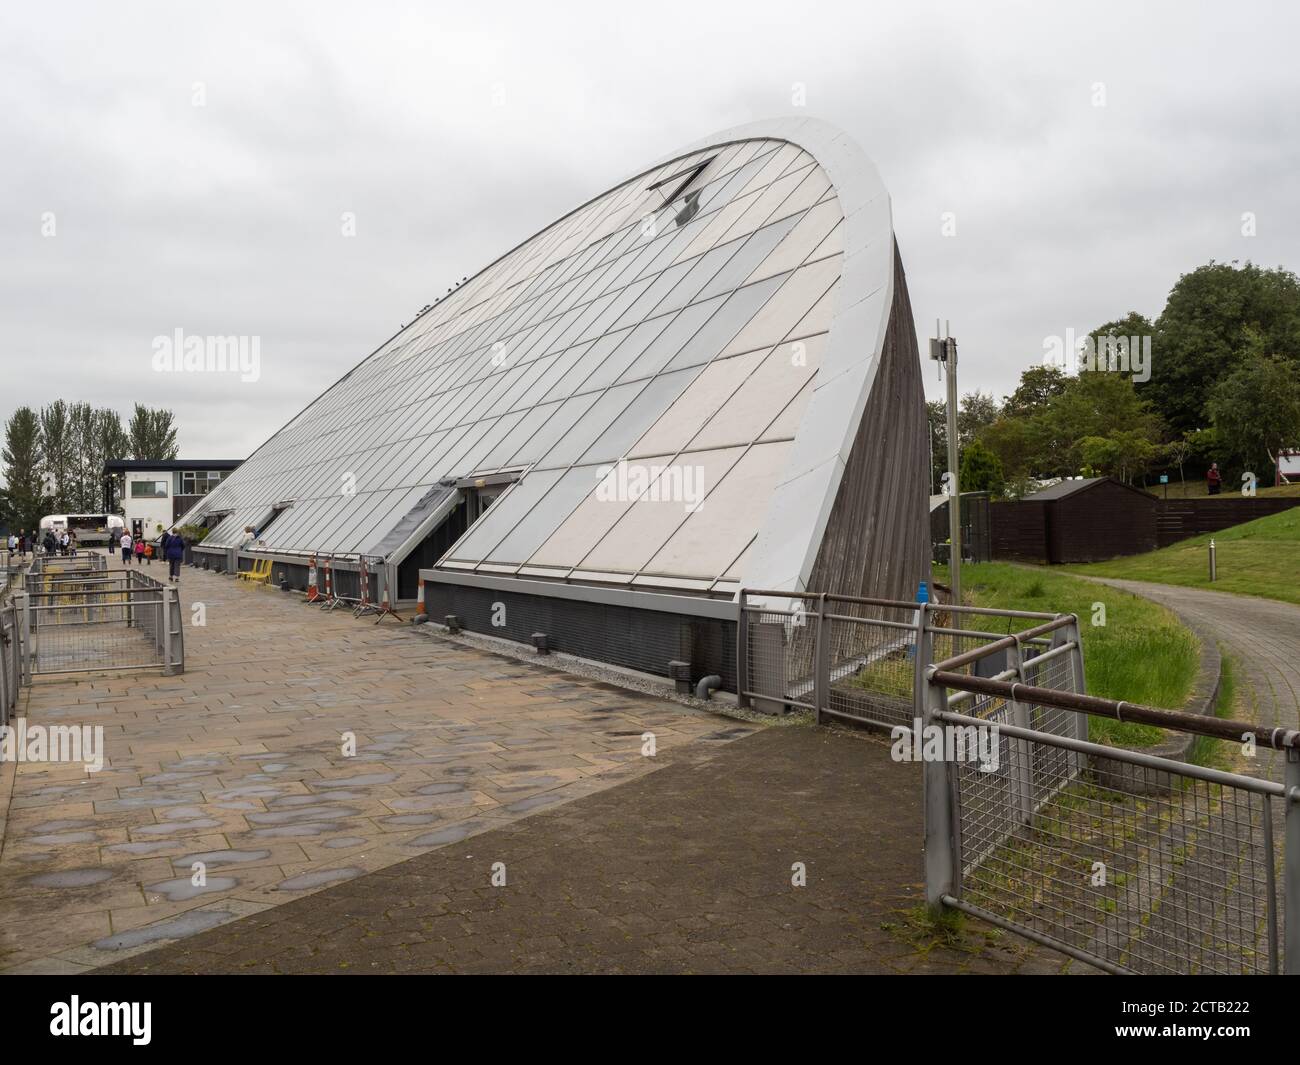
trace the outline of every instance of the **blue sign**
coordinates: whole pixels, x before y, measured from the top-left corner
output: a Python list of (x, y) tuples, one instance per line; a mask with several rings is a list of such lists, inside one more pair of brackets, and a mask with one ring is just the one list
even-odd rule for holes
[(1159, 479), (1159, 483), (1164, 484), (1168, 483), (1169, 479), (1168, 474), (1162, 474)]

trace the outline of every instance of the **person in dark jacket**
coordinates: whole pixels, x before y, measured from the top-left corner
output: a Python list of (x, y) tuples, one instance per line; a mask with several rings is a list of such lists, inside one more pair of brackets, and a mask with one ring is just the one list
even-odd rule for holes
[(1217, 463), (1212, 463), (1206, 474), (1207, 486), (1207, 495), (1216, 495), (1220, 494), (1222, 479), (1218, 468)]
[(183, 559), (185, 543), (184, 538), (174, 531), (163, 533), (161, 542), (162, 552), (168, 563), (169, 569), (169, 580), (178, 583), (181, 563)]

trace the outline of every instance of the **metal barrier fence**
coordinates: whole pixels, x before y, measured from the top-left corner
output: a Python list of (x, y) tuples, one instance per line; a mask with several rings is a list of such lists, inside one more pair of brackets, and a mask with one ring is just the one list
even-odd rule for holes
[[(1069, 615), (745, 589), (738, 605), (738, 695), (740, 704), (775, 713), (795, 709), (878, 728), (912, 731), (924, 769), (927, 899), (932, 905), (957, 908), (1112, 973), (1300, 973), (1300, 731), (1259, 729), (1248, 724), (1089, 697), (1078, 619)], [(1090, 716), (1149, 723), (1166, 729), (1284, 752), (1284, 781), (1208, 768), (1089, 741)]]
[(19, 693), (21, 668), (17, 609), (12, 599), (0, 597), (0, 726), (8, 725), (14, 715)]
[[(921, 718), (947, 745), (945, 756), (924, 763), (927, 897), (932, 904), (960, 909), (1110, 972), (1155, 974), (1300, 972), (1300, 732), (1262, 729), (1242, 723), (1100, 699), (1084, 694), (1076, 620), (1062, 617), (1037, 628), (1057, 644), (1016, 671), (980, 676), (979, 663), (1013, 649), (1024, 637), (996, 640), (927, 667)], [(1089, 715), (1158, 726), (1285, 752), (1285, 783), (1226, 772), (1087, 741)], [(929, 631), (922, 631), (922, 656), (927, 658)]]
[(23, 679), (44, 675), (161, 668), (168, 675), (184, 671), (183, 619), (176, 589), (132, 570), (111, 573), (101, 568), (86, 567), (28, 574), (26, 591), (15, 594)]
[[(924, 685), (923, 668), (933, 660), (917, 653), (919, 634), (923, 625), (931, 638), (927, 646), (949, 656), (995, 641), (1006, 635), (952, 624), (953, 615), (984, 614), (1012, 623), (1053, 621), (1071, 616), (1046, 613), (989, 610), (874, 598), (743, 589), (738, 595), (738, 667), (740, 704), (771, 713), (800, 709), (811, 711), (820, 723), (823, 716), (887, 730), (899, 725), (910, 726), (919, 713), (918, 693)], [(1042, 680), (1052, 687), (1063, 682), (1083, 691), (1082, 657), (1075, 639), (1073, 650), (1057, 646), (1071, 641), (1064, 634), (1054, 637), (1030, 632), (1012, 641), (994, 668), (1004, 672), (1013, 664), (1021, 681)]]
[(51, 555), (41, 554), (35, 556), (27, 572), (29, 583), (40, 578), (103, 572), (107, 570), (108, 555), (82, 549), (77, 555)]

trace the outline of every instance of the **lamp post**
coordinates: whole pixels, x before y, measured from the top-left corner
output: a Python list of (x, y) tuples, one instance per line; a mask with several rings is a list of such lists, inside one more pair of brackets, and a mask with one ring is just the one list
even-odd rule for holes
[[(957, 416), (958, 393), (957, 384), (957, 343), (948, 333), (947, 322), (940, 337), (939, 323), (936, 318), (936, 337), (930, 340), (930, 357), (947, 372), (947, 436), (948, 470), (945, 476), (945, 484), (949, 497), (950, 550), (949, 555), (950, 581), (954, 606), (961, 604), (961, 526)], [(952, 627), (961, 628), (959, 614), (953, 612)]]

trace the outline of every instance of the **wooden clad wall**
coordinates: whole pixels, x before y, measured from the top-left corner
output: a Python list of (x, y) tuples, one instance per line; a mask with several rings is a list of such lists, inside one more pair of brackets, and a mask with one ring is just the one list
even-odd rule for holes
[(1046, 505), (1041, 501), (995, 502), (989, 508), (992, 559), (1034, 562), (1047, 562)]
[(1300, 497), (1260, 497), (1250, 498), (1238, 495), (1157, 501), (1157, 544), (1162, 547), (1195, 536), (1216, 532), (1229, 527), (1276, 513), (1300, 505)]
[(844, 472), (810, 578), (809, 590), (914, 601), (919, 581), (930, 577), (930, 554), (927, 483), (928, 445), (926, 416), (917, 342), (901, 258), (895, 245), (894, 297), (877, 374)]
[(1156, 546), (1156, 498), (1109, 480), (1103, 480), (1086, 489), (1046, 503), (1048, 561), (1057, 563), (1097, 561), (1154, 550)]

